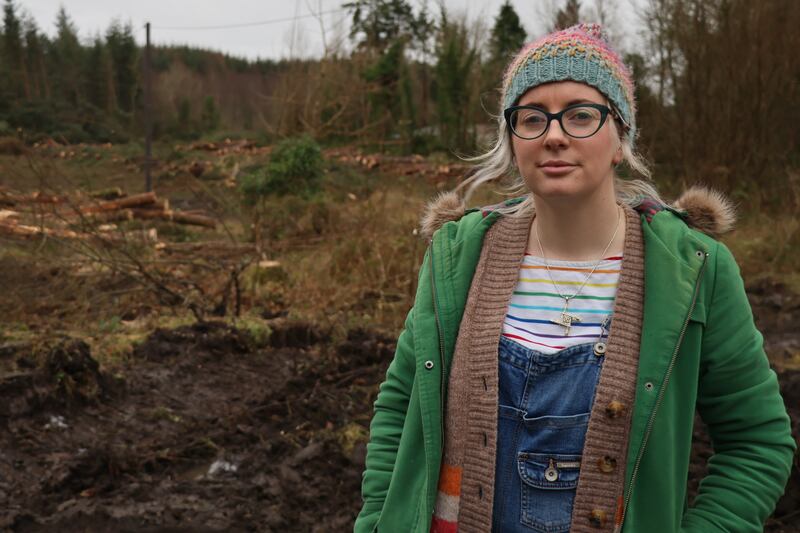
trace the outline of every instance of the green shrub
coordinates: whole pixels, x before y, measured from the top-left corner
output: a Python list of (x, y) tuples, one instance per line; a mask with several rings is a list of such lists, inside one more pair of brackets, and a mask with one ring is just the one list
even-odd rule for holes
[(321, 179), (323, 174), (323, 157), (319, 146), (309, 135), (285, 140), (278, 144), (273, 151), (266, 167), (242, 176), (240, 189), (249, 203), (255, 203), (259, 198), (274, 197), (280, 197), (292, 195), (304, 198), (309, 198), (319, 191)]

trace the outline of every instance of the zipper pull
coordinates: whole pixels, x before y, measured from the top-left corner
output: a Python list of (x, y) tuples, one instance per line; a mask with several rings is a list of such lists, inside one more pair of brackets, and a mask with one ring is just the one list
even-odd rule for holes
[(558, 480), (559, 473), (555, 465), (555, 462), (553, 458), (549, 458), (549, 467), (545, 470), (545, 479), (550, 482), (554, 482)]

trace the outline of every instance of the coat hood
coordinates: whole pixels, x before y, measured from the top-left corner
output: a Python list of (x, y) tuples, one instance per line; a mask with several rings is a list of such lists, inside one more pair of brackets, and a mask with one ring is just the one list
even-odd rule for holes
[[(690, 226), (712, 237), (717, 238), (733, 229), (736, 217), (735, 209), (732, 203), (721, 192), (702, 186), (692, 186), (683, 193), (670, 207), (680, 212), (685, 222)], [(427, 204), (420, 222), (420, 234), (427, 240), (431, 239), (434, 232), (447, 222), (459, 220), (466, 212), (466, 205), (462, 197), (454, 191), (441, 193)]]

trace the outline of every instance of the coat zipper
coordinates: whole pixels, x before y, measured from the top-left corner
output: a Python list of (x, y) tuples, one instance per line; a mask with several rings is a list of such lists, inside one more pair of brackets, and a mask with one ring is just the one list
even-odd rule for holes
[(682, 327), (668, 367), (654, 407), (649, 418), (642, 444), (635, 463), (628, 492), (625, 499), (618, 527), (615, 531), (621, 531), (628, 506), (630, 501), (642, 458), (651, 432), (653, 427), (656, 414), (665, 394), (677, 357), (678, 353), (687, 329), (690, 319), (692, 313), (695, 308), (700, 285), (707, 262), (708, 253), (705, 253), (701, 267), (696, 281), (692, 298), (689, 309)]
[(430, 276), (434, 313), (438, 336), (439, 344), (440, 378), (440, 409), (441, 407), (440, 420), (441, 438), (444, 439), (445, 396), (444, 393), (444, 347), (443, 330), (439, 314), (437, 295), (434, 278), (433, 245), (433, 241), (431, 241), (429, 256), (430, 258)]

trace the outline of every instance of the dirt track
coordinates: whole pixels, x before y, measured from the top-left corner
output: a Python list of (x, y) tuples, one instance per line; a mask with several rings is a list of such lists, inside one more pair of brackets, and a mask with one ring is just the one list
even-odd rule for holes
[[(306, 324), (287, 324), (277, 329), (269, 346), (255, 348), (247, 334), (218, 322), (154, 331), (115, 376), (101, 371), (82, 340), (54, 339), (38, 358), (31, 346), (7, 345), (0, 351), (0, 367), (6, 372), (0, 380), (0, 455), (0, 529), (16, 531), (280, 531), (321, 532), (350, 530), (359, 505), (359, 487), (365, 449), (363, 442), (374, 395), (394, 350), (394, 340), (369, 331), (352, 330), (347, 341), (334, 346), (325, 334)], [(800, 337), (787, 328), (800, 318), (800, 299), (769, 285), (751, 287), (752, 302), (771, 355), (779, 363), (799, 349)], [(790, 485), (768, 526), (767, 531), (800, 531), (800, 471), (796, 463)], [(784, 370), (776, 363), (797, 436), (800, 417), (800, 370)], [(698, 423), (689, 488), (694, 492), (712, 447)]]

